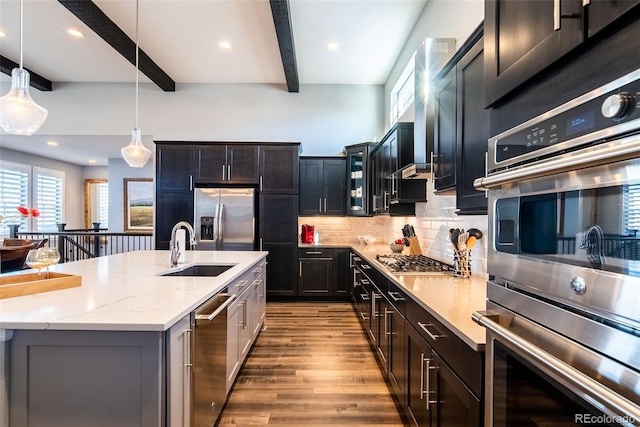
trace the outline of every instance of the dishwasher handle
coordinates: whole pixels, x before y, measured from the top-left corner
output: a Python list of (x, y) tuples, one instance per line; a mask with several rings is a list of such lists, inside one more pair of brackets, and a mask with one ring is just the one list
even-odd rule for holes
[(196, 310), (195, 318), (197, 324), (209, 323), (213, 321), (215, 317), (225, 310), (233, 301), (236, 297), (236, 294), (219, 293), (203, 305), (200, 309)]

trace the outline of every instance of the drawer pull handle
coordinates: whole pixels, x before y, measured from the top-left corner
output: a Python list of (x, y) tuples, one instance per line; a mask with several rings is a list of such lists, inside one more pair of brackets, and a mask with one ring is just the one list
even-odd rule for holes
[(362, 264), (361, 267), (361, 268), (366, 270), (371, 269), (371, 266), (370, 266), (366, 264)]
[(389, 291), (388, 293), (391, 298), (395, 301), (398, 302), (405, 301), (405, 298), (400, 296), (399, 292), (393, 292)]
[(306, 254), (309, 255), (318, 255), (323, 253), (320, 251), (307, 251)]
[(442, 338), (446, 336), (442, 334), (434, 334), (430, 332), (427, 328), (428, 326), (432, 326), (433, 328), (433, 324), (429, 323), (426, 323), (418, 322), (419, 327), (422, 329), (428, 334), (431, 339), (436, 340), (439, 338)]
[(368, 294), (360, 294), (362, 300), (365, 301), (369, 301), (370, 299)]
[(365, 285), (368, 285), (372, 283), (368, 280), (363, 278), (359, 280), (361, 281), (361, 283)]

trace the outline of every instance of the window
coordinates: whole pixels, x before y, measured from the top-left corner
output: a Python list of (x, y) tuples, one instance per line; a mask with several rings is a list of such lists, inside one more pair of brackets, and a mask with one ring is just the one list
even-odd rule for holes
[[(64, 202), (64, 172), (26, 165), (17, 164), (4, 161), (0, 161), (0, 212), (6, 219), (10, 219), (9, 223), (0, 228), (0, 234), (5, 235), (9, 234), (8, 224), (20, 224), (20, 231), (57, 231), (57, 224), (62, 222), (64, 214), (63, 210)], [(40, 212), (40, 216), (36, 218), (30, 217), (23, 219), (15, 209), (19, 206), (30, 208), (37, 208)]]
[(407, 65), (390, 94), (390, 121), (392, 125), (406, 112), (414, 101), (415, 91), (415, 54), (414, 54)]
[(57, 224), (63, 223), (63, 194), (64, 172), (41, 168), (37, 167), (33, 167), (34, 190), (33, 199), (33, 206), (38, 208), (40, 212), (40, 216), (35, 219), (35, 227), (31, 231), (57, 231)]
[(28, 166), (1, 161), (0, 164), (0, 213), (5, 219), (8, 222), (0, 228), (0, 234), (9, 234), (8, 224), (19, 224), (23, 230), (27, 227), (27, 223), (26, 219), (21, 217), (16, 209), (19, 206), (29, 206), (29, 177), (30, 167)]
[(98, 203), (97, 222), (99, 222), (101, 228), (108, 228), (108, 216), (109, 200), (108, 183), (97, 183), (98, 196), (97, 194)]

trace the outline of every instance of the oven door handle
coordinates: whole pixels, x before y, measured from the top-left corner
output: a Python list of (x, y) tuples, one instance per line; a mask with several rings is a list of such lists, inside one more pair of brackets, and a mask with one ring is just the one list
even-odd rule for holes
[(514, 349), (526, 355), (540, 365), (547, 374), (581, 396), (588, 402), (606, 414), (614, 417), (627, 415), (632, 417), (636, 420), (640, 420), (640, 407), (623, 397), (576, 369), (500, 325), (495, 320), (495, 316), (489, 311), (477, 311), (472, 314), (472, 320), (484, 327)]

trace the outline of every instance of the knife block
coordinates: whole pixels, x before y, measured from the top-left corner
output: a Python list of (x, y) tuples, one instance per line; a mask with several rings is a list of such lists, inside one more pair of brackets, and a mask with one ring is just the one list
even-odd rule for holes
[(412, 255), (422, 255), (422, 254), (419, 242), (417, 237), (413, 236), (408, 238), (409, 242), (409, 254)]

